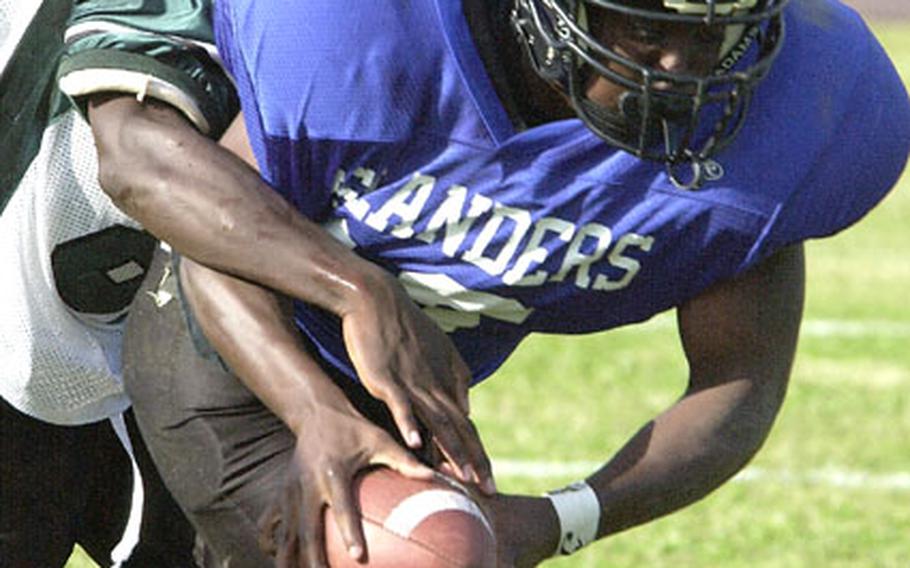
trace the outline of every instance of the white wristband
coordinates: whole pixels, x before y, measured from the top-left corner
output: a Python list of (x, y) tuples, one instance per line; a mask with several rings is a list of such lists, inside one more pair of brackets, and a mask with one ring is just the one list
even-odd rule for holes
[(596, 539), (601, 513), (601, 507), (598, 497), (591, 487), (586, 482), (582, 481), (571, 484), (564, 488), (547, 494), (559, 518), (561, 537), (554, 555), (570, 555)]

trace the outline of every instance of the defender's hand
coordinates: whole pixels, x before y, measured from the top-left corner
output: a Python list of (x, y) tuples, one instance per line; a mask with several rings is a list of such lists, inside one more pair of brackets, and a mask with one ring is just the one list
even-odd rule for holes
[(278, 568), (295, 568), (299, 566), (326, 567), (324, 509), (329, 506), (329, 522), (335, 522), (352, 558), (362, 558), (366, 548), (357, 505), (353, 498), (352, 483), (357, 473), (368, 466), (383, 464), (409, 477), (429, 479), (434, 475), (433, 470), (422, 464), (386, 432), (362, 417), (349, 404), (319, 406), (296, 428), (297, 442), (284, 484), (277, 493), (275, 502), (261, 520), (261, 541), (263, 549), (275, 556)]
[(422, 445), (417, 424), (417, 418), (425, 426), (447, 461), (451, 463), (459, 478), (468, 483), (476, 483), (487, 495), (495, 492), (490, 463), (476, 430), (469, 418), (468, 388), (470, 381), (470, 371), (450, 340), (411, 300), (397, 281), (386, 273), (377, 270), (373, 283), (354, 305), (341, 314), (345, 344), (362, 383), (373, 396), (384, 401), (389, 408), (402, 437), (412, 449)]

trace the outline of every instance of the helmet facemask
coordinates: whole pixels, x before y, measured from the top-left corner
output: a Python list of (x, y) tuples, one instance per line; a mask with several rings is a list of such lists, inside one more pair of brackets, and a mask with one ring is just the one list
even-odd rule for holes
[[(693, 189), (703, 183), (702, 164), (730, 143), (741, 127), (755, 87), (767, 74), (783, 43), (783, 23), (781, 11), (788, 0), (517, 0), (511, 20), (537, 74), (563, 93), (585, 125), (609, 143), (644, 159), (663, 162), (674, 185)], [(597, 23), (608, 19), (639, 22), (657, 27), (663, 25), (692, 26), (692, 33), (718, 33), (716, 55), (708, 54), (711, 68), (699, 73), (666, 71), (633, 59), (595, 37)], [(616, 103), (608, 107), (589, 98), (588, 89), (593, 80), (605, 79), (623, 90)], [(747, 64), (737, 65), (744, 56), (750, 58)]]

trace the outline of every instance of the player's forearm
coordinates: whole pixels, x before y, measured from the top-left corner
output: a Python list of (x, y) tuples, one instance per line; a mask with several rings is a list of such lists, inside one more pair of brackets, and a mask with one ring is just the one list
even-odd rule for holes
[(296, 433), (317, 405), (339, 405), (349, 407), (345, 397), (326, 375), (301, 343), (299, 333), (293, 324), (290, 301), (268, 289), (207, 268), (186, 259), (181, 264), (181, 275), (184, 293), (205, 336), (244, 384)]
[(804, 295), (804, 258), (801, 245), (779, 251), (742, 275), (716, 285), (679, 308), (680, 335), (690, 370), (689, 394), (637, 434), (608, 465), (593, 477), (604, 509), (600, 530), (608, 534), (629, 528), (681, 508), (705, 496), (745, 465), (766, 438), (785, 396), (796, 347)]
[[(534, 566), (557, 551), (557, 542), (561, 549), (571, 551), (579, 544), (587, 543), (587, 531), (594, 533), (597, 514), (591, 514), (591, 508), (600, 509), (597, 536), (602, 537), (642, 524), (683, 507), (705, 496), (742, 468), (761, 446), (769, 431), (782, 399), (780, 391), (767, 383), (761, 388), (747, 381), (729, 381), (687, 395), (637, 433), (609, 463), (586, 480), (597, 497), (592, 504), (585, 489), (569, 491), (574, 497), (557, 497), (563, 510), (559, 512), (555, 503), (544, 497), (501, 495), (485, 502), (495, 522), (501, 553), (507, 565)], [(560, 541), (561, 531), (566, 540)]]
[(379, 270), (345, 248), (320, 227), (303, 217), (262, 181), (256, 172), (226, 149), (200, 135), (170, 107), (148, 103), (141, 105), (127, 96), (91, 104), (90, 114), (99, 150), (101, 184), (118, 206), (154, 234), (185, 255), (206, 265), (260, 283), (336, 313), (383, 280)]
[(688, 395), (637, 433), (605, 467), (590, 478), (589, 482), (597, 493), (604, 510), (601, 516), (600, 535), (612, 534), (673, 512), (704, 497), (741, 469), (756, 453), (767, 436), (783, 398), (773, 389), (760, 389), (746, 380), (725, 383)]

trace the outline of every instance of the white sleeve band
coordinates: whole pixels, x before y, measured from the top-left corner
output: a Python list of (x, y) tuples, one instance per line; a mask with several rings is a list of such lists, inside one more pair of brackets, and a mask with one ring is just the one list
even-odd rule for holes
[(69, 72), (58, 80), (59, 89), (69, 96), (77, 97), (105, 91), (111, 91), (135, 94), (140, 104), (146, 98), (150, 97), (172, 105), (182, 112), (191, 122), (205, 134), (209, 133), (211, 127), (202, 110), (196, 100), (177, 86), (157, 77), (141, 72), (123, 69), (88, 68)]
[(601, 507), (598, 497), (591, 487), (586, 482), (582, 481), (571, 484), (564, 488), (547, 494), (557, 514), (559, 520), (561, 536), (554, 555), (570, 555), (596, 539), (601, 513)]

